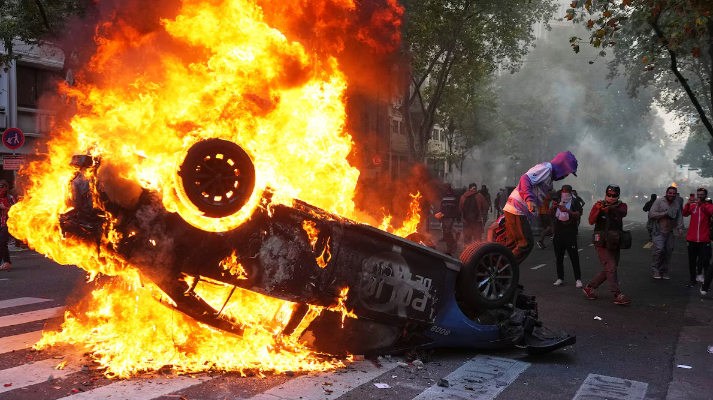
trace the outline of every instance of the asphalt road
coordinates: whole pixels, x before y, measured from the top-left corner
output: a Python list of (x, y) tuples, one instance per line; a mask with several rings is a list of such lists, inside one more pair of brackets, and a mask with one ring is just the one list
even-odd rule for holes
[[(89, 371), (78, 371), (87, 360), (70, 360), (75, 366), (63, 372), (52, 369), (59, 359), (72, 351), (64, 347), (35, 353), (26, 349), (10, 350), (9, 339), (58, 326), (60, 317), (3, 326), (4, 316), (17, 322), (18, 314), (44, 311), (71, 304), (93, 286), (84, 282), (84, 273), (74, 266), (60, 266), (33, 252), (13, 253), (13, 270), (0, 272), (0, 399), (58, 399), (70, 396), (91, 399), (166, 399), (176, 398), (216, 400), (243, 398), (274, 399), (430, 399), (440, 398), (509, 399), (575, 399), (597, 398), (620, 399), (713, 399), (713, 355), (706, 350), (713, 345), (713, 301), (702, 301), (697, 297), (698, 290), (684, 288), (688, 279), (684, 239), (677, 239), (670, 281), (654, 281), (648, 269), (652, 250), (643, 248), (647, 237), (642, 223), (630, 223), (634, 236), (634, 248), (622, 252), (619, 274), (622, 290), (633, 300), (630, 306), (615, 306), (606, 283), (597, 290), (598, 300), (590, 301), (575, 286), (569, 259), (565, 261), (565, 286), (551, 286), (556, 278), (553, 249), (535, 250), (521, 267), (521, 281), (527, 293), (537, 295), (541, 320), (545, 325), (577, 334), (577, 344), (544, 356), (531, 357), (517, 349), (485, 353), (453, 349), (437, 351), (423, 369), (398, 367), (393, 360), (382, 360), (381, 368), (368, 361), (356, 363), (346, 370), (318, 375), (243, 377), (233, 374), (198, 375), (192, 378), (155, 374), (150, 374), (124, 381), (113, 381), (105, 378), (90, 364)], [(595, 275), (600, 267), (593, 248), (589, 246), (591, 230), (582, 226), (579, 242), (584, 284)], [(435, 385), (444, 376), (449, 382), (464, 381), (471, 389), (458, 392)], [(17, 306), (12, 302), (31, 297), (37, 303)], [(386, 383), (390, 388), (378, 388), (374, 383)]]

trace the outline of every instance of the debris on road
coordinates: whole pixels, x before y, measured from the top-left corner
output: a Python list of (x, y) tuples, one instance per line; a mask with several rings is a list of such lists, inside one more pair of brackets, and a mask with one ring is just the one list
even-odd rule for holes
[(679, 364), (680, 365), (677, 365), (678, 368), (687, 369), (692, 369), (692, 367), (691, 366)]
[(67, 363), (67, 360), (65, 360), (59, 364), (54, 368), (57, 370), (63, 370)]
[(12, 383), (8, 383), (10, 384), (4, 384), (4, 387), (8, 387), (12, 386)]
[(397, 366), (404, 368), (406, 368), (410, 365), (408, 363), (400, 362), (401, 361), (397, 362)]
[(594, 320), (598, 320), (600, 321), (603, 319), (601, 317), (597, 316), (596, 317), (595, 315)]
[(364, 361), (364, 355), (356, 355), (353, 357), (353, 361)]
[(389, 385), (385, 383), (374, 383), (375, 386), (380, 389), (386, 389), (391, 388), (390, 385)]
[(443, 378), (441, 378), (438, 382), (437, 384), (438, 386), (447, 388), (451, 386), (450, 385), (449, 381)]
[(713, 346), (708, 346), (708, 353), (709, 353), (713, 354)]

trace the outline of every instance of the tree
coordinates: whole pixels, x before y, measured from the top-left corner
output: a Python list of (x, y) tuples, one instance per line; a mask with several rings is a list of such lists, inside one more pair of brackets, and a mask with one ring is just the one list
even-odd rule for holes
[(511, 1), (506, 4), (498, 0), (405, 0), (403, 43), (405, 57), (410, 63), (409, 76), (401, 108), (411, 154), (415, 160), (423, 160), (428, 149), (427, 144), (443, 103), (446, 90), (454, 84), (453, 78), (458, 76), (458, 84), (465, 88), (474, 88), (474, 79), (491, 74), (500, 67), (516, 71), (533, 41), (533, 27), (537, 22), (546, 23), (557, 8), (555, 0), (533, 0)]
[[(686, 119), (695, 113), (705, 132), (713, 137), (713, 87), (711, 83), (713, 76), (713, 2), (706, 0), (618, 0), (588, 1), (573, 1), (566, 15), (567, 19), (584, 24), (591, 31), (590, 44), (596, 48), (606, 49), (610, 47), (614, 49), (615, 58), (610, 64), (610, 77), (625, 72), (629, 75), (628, 88), (630, 95), (635, 96), (642, 87), (653, 86), (658, 93), (657, 100), (666, 110)], [(573, 36), (570, 41), (575, 52), (579, 51), (582, 40)], [(680, 102), (685, 97), (688, 102)]]

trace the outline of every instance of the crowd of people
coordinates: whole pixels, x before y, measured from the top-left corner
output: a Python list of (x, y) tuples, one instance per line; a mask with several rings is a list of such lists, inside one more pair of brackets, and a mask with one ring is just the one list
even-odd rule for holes
[[(567, 254), (572, 265), (575, 287), (582, 289), (587, 298), (596, 299), (595, 290), (606, 281), (616, 305), (627, 305), (632, 302), (621, 290), (617, 272), (621, 250), (631, 248), (632, 234), (624, 229), (624, 220), (628, 212), (628, 205), (620, 200), (621, 188), (614, 184), (607, 185), (603, 199), (593, 203), (587, 222), (593, 226), (592, 241), (602, 268), (587, 284), (583, 284), (579, 256), (578, 231), (584, 211), (585, 202), (570, 185), (564, 184), (555, 191), (554, 182), (577, 173), (577, 160), (571, 152), (562, 152), (551, 161), (535, 165), (522, 176), (517, 187), (508, 194), (501, 188), (492, 202), (487, 187), (472, 183), (462, 195), (458, 196), (448, 184), (437, 218), (441, 220), (447, 253), (454, 254), (461, 235), (453, 231), (453, 223), (459, 219), (463, 221), (463, 248), (484, 239), (484, 232), (504, 226), (505, 237), (503, 243), (511, 250), (519, 264), (525, 260), (536, 245), (543, 250), (548, 248), (546, 241), (550, 237), (555, 255), (557, 279), (553, 284), (558, 287), (565, 283), (564, 259)], [(691, 194), (686, 205), (675, 187), (668, 187), (665, 196), (659, 198), (654, 194), (643, 208), (648, 214), (647, 228), (650, 242), (646, 247), (653, 248), (651, 263), (652, 279), (669, 280), (669, 264), (673, 254), (675, 233), (683, 237), (683, 218), (690, 217), (690, 224), (686, 238), (690, 279), (687, 287), (695, 287), (700, 283), (700, 297), (713, 297), (710, 289), (713, 279), (713, 270), (711, 266), (713, 233), (713, 204), (705, 188), (699, 188), (695, 194)], [(540, 235), (536, 242), (530, 221), (539, 221)], [(492, 212), (495, 218), (493, 225), (488, 227), (488, 216)]]

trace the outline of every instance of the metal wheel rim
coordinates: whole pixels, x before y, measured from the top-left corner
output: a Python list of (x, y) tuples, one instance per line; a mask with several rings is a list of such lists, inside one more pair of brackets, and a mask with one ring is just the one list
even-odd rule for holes
[(194, 198), (207, 206), (216, 207), (226, 207), (236, 203), (244, 203), (245, 191), (251, 178), (247, 175), (252, 166), (243, 165), (243, 157), (225, 149), (211, 149), (202, 154), (198, 161), (189, 166), (182, 168), (182, 176), (190, 191), (194, 194)]
[(489, 253), (480, 259), (476, 269), (475, 278), (475, 284), (478, 294), (483, 298), (487, 300), (492, 301), (500, 299), (509, 291), (513, 284), (513, 266), (505, 255), (498, 253)]

